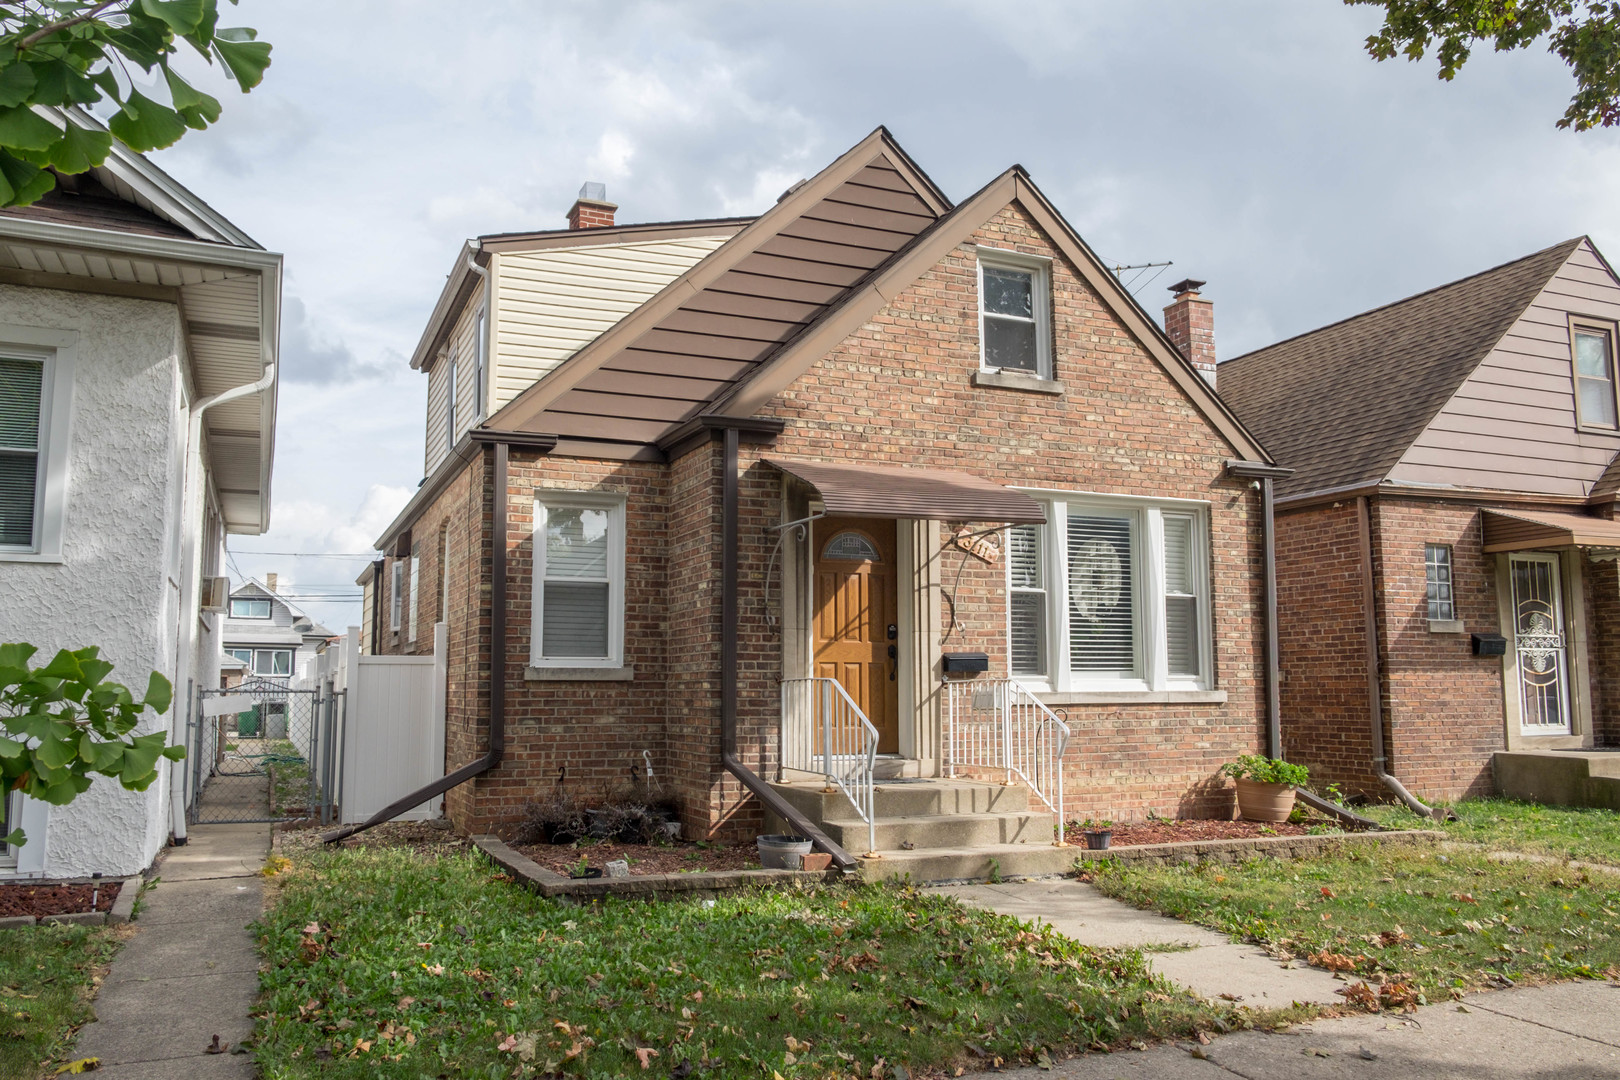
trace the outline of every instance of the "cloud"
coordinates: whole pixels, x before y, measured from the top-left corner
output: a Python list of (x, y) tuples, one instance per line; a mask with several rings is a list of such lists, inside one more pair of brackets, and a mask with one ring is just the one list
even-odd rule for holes
[(288, 381), (327, 385), (348, 383), (379, 378), (385, 374), (385, 369), (379, 364), (361, 361), (344, 341), (330, 341), (319, 332), (300, 298), (289, 294), (283, 297), (280, 351), (281, 377)]

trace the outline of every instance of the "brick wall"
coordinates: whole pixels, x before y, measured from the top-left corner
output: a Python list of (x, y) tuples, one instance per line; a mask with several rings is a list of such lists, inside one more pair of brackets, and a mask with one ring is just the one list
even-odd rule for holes
[[(1592, 671), (1594, 731), (1598, 745), (1611, 746), (1620, 745), (1620, 562), (1613, 560), (1588, 560), (1584, 564), (1586, 610), (1589, 624), (1588, 647)], [(1603, 508), (1600, 516), (1612, 519), (1615, 515), (1615, 505)]]
[[(1379, 629), (1384, 666), (1385, 712), (1390, 772), (1421, 798), (1447, 801), (1492, 793), (1491, 755), (1504, 747), (1502, 666), (1498, 658), (1472, 656), (1470, 632), (1500, 632), (1494, 556), (1484, 554), (1481, 515), (1476, 505), (1379, 497), (1373, 501), (1375, 575), (1379, 584)], [(1431, 633), (1427, 613), (1425, 546), (1431, 543), (1452, 545), (1456, 616), (1464, 625), (1463, 633)]]

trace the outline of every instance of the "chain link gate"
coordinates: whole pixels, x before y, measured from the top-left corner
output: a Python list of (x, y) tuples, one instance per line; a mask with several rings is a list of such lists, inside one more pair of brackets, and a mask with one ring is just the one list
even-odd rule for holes
[(334, 819), (336, 778), (340, 775), (335, 760), (344, 694), (328, 688), (300, 690), (274, 679), (252, 678), (233, 688), (201, 690), (189, 737), (188, 754), (192, 771), (188, 822), (195, 824), (310, 820), (328, 823)]

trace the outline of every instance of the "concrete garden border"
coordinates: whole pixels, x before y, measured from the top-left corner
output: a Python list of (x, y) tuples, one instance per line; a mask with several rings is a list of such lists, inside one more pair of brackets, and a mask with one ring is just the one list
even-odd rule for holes
[(682, 897), (710, 897), (724, 892), (752, 887), (798, 887), (807, 883), (842, 880), (845, 872), (835, 869), (823, 871), (751, 870), (638, 875), (622, 878), (573, 879), (544, 868), (492, 835), (474, 835), (468, 839), (483, 855), (515, 877), (520, 884), (545, 897), (581, 900), (615, 897), (652, 899)]
[[(70, 913), (37, 917), (29, 915), (0, 917), (0, 930), (52, 924), (113, 925), (128, 923), (133, 918), (133, 909), (144, 882), (143, 877), (139, 874), (120, 879), (103, 879), (99, 884), (108, 885), (118, 882), (121, 887), (110, 911)], [(95, 883), (90, 877), (52, 880), (22, 880), (4, 883), (8, 885), (86, 885)]]

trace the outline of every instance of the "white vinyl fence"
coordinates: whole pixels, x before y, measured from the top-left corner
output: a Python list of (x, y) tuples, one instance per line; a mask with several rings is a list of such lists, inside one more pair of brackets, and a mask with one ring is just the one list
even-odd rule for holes
[[(333, 723), (322, 726), (334, 746), (317, 758), (326, 761), (331, 774), (327, 781), (335, 788), (341, 824), (362, 822), (397, 799), (443, 776), (446, 684), (447, 625), (440, 623), (434, 625), (432, 656), (369, 656), (358, 653), (359, 629), (352, 626), (336, 647), (318, 656), (301, 688), (325, 690), (337, 714)], [(398, 816), (404, 820), (422, 820), (441, 817), (441, 798), (435, 798)]]

